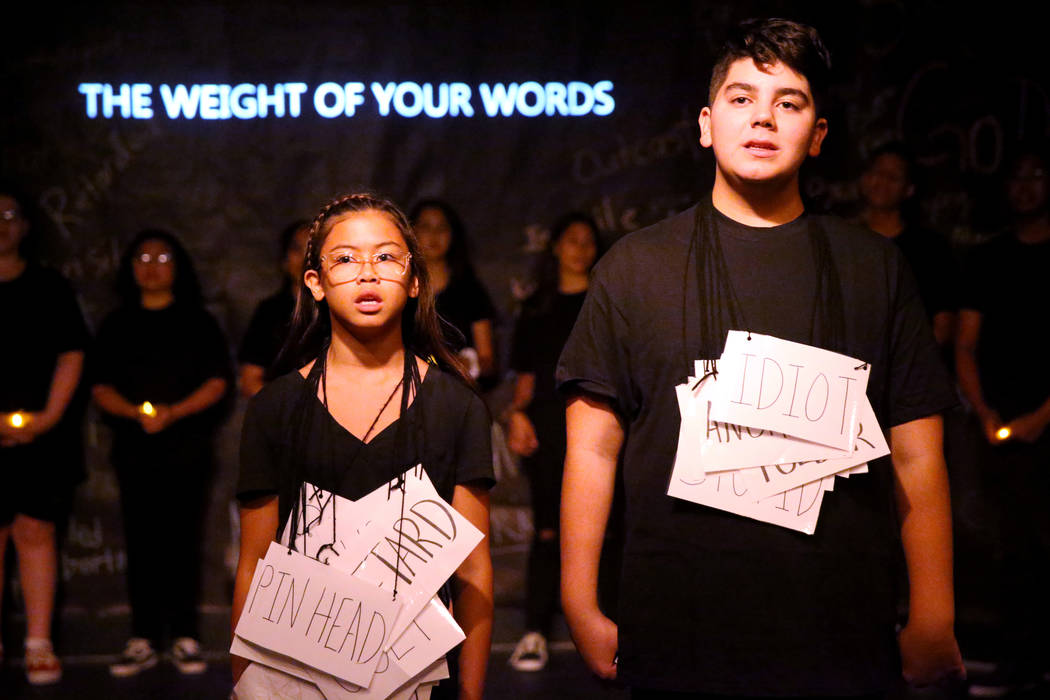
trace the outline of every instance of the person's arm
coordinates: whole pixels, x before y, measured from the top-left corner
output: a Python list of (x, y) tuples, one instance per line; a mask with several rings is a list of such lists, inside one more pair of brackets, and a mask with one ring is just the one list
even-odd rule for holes
[(949, 346), (953, 339), (955, 333), (956, 315), (953, 311), (944, 310), (934, 313), (932, 320), (932, 328), (935, 339), (939, 347), (945, 347)]
[(599, 565), (606, 526), (614, 493), (617, 462), (625, 433), (617, 415), (609, 405), (586, 396), (576, 396), (569, 401), (567, 408), (567, 448), (563, 482), (561, 512), (561, 592), (563, 609), (575, 643), (587, 666), (602, 679), (616, 678), (615, 658), (618, 646), (617, 625), (599, 609), (597, 588)]
[(264, 385), (265, 373), (265, 368), (259, 365), (248, 363), (243, 363), (240, 367), (238, 384), (241, 395), (246, 398), (250, 398), (256, 394)]
[(1050, 397), (1034, 411), (1016, 417), (1009, 422), (1006, 427), (1010, 430), (1009, 439), (1032, 443), (1039, 439), (1050, 423)]
[[(277, 495), (268, 495), (242, 504), (240, 508), (240, 543), (238, 564), (235, 577), (231, 616), (231, 636), (235, 630), (245, 602), (258, 561), (264, 557), (277, 530), (279, 513)], [(245, 658), (231, 655), (231, 668), (235, 684), (249, 663)]]
[(137, 420), (139, 416), (139, 406), (125, 399), (111, 384), (96, 384), (92, 389), (92, 396), (97, 406), (106, 413), (119, 417)]
[(453, 615), (466, 635), (459, 655), (459, 697), (463, 700), (481, 699), (482, 695), (491, 642), (494, 604), (493, 599), (493, 572), (489, 542), (489, 495), (487, 489), (461, 484), (455, 487), (452, 504), (455, 509), (481, 531), (484, 538), (456, 571), (453, 581)]
[(153, 415), (140, 415), (140, 421), (145, 432), (150, 433), (157, 433), (169, 427), (177, 421), (208, 409), (222, 399), (227, 389), (227, 381), (219, 377), (212, 377), (207, 380), (190, 394), (181, 400), (171, 405), (157, 404)]
[(941, 416), (930, 416), (892, 427), (890, 432), (897, 507), (900, 519), (900, 529), (909, 581), (909, 618), (899, 637), (903, 676), (914, 685), (925, 685), (947, 678), (965, 676), (961, 655), (954, 634), (954, 608), (951, 516), (947, 472), (943, 456)]
[(509, 449), (520, 456), (528, 456), (534, 453), (539, 446), (535, 430), (525, 411), (533, 399), (536, 375), (530, 372), (519, 372), (516, 377), (512, 399), (510, 405), (505, 412), (507, 429), (507, 444)]
[(982, 316), (980, 312), (972, 309), (961, 309), (958, 316), (955, 351), (956, 369), (959, 387), (979, 418), (987, 440), (993, 444), (999, 442), (996, 433), (1002, 426), (1002, 420), (998, 413), (986, 403), (982, 391), (976, 353), (980, 332)]
[(495, 357), (492, 320), (482, 319), (472, 323), (471, 327), (474, 343), (474, 347), (477, 352), (481, 376), (488, 376), (495, 368)]
[(84, 361), (84, 351), (72, 350), (58, 355), (53, 373), (46, 404), (42, 411), (28, 414), (28, 420), (23, 428), (5, 430), (3, 437), (5, 444), (26, 444), (55, 427), (62, 418), (78, 386), (82, 373)]

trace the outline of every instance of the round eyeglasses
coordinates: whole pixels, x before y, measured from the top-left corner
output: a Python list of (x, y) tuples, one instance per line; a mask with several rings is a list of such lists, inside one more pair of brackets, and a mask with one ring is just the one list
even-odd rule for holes
[(378, 278), (393, 281), (398, 281), (406, 274), (412, 255), (408, 253), (378, 252), (366, 257), (361, 257), (348, 252), (337, 252), (329, 255), (320, 257), (320, 262), (325, 266), (330, 282), (334, 284), (344, 283), (358, 278), (364, 270), (366, 263), (370, 263), (375, 273)]
[(173, 261), (173, 256), (167, 253), (162, 253), (155, 255), (147, 253), (141, 253), (135, 257), (135, 260), (143, 264), (158, 264), (163, 265)]

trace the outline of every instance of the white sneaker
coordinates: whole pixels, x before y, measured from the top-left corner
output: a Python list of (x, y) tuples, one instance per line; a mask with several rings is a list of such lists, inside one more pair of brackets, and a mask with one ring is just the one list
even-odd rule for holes
[(148, 639), (132, 637), (128, 642), (119, 660), (109, 666), (110, 674), (116, 677), (127, 677), (135, 675), (144, 670), (156, 666), (158, 658)]
[(27, 644), (25, 651), (25, 669), (28, 682), (33, 685), (44, 685), (56, 683), (61, 680), (62, 674), (61, 663), (53, 651), (50, 642), (31, 646)]
[(187, 637), (180, 637), (173, 644), (172, 653), (173, 663), (181, 674), (193, 675), (204, 673), (207, 667), (206, 663), (202, 657), (199, 644), (195, 639)]
[(509, 663), (515, 670), (523, 672), (532, 672), (542, 670), (547, 664), (549, 658), (546, 639), (541, 633), (533, 631), (525, 634), (518, 642), (510, 658)]

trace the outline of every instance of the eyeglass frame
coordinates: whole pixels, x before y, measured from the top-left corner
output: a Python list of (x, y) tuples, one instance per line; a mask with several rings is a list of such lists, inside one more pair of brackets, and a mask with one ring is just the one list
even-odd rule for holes
[(0, 211), (0, 221), (9, 222), (17, 221), (23, 219), (22, 211), (18, 208), (12, 208)]
[(154, 256), (148, 253), (141, 253), (134, 256), (132, 261), (134, 262), (146, 265), (154, 265), (152, 264), (163, 265), (174, 263), (174, 255), (170, 253), (159, 253), (158, 255)]
[[(378, 279), (385, 279), (389, 281), (401, 281), (409, 271), (413, 255), (409, 252), (404, 253), (404, 258), (401, 263), (402, 269), (397, 280), (381, 276), (377, 264), (376, 257), (382, 255), (389, 255), (393, 256), (393, 253), (386, 251), (379, 251), (372, 254), (363, 260), (359, 260), (350, 253), (338, 253), (338, 255), (347, 255), (350, 259), (349, 263), (357, 263), (359, 266), (353, 275), (348, 276), (347, 282), (357, 279), (365, 269), (365, 264), (369, 262), (373, 271)], [(319, 262), (319, 267), (323, 268), (328, 275), (331, 276), (331, 263), (327, 255), (321, 255), (318, 260)]]

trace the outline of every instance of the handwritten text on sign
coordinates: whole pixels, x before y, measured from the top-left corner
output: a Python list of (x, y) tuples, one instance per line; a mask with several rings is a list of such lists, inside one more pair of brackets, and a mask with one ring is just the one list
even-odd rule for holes
[(272, 542), (266, 556), (257, 565), (246, 603), (236, 630), (238, 636), (272, 651), (289, 656), (356, 685), (367, 686), (371, 681), (393, 622), (401, 608), (389, 595), (373, 586)]
[(725, 423), (780, 432), (798, 438), (852, 451), (859, 402), (865, 391), (869, 373), (868, 365), (862, 361), (825, 350), (764, 335), (730, 330), (719, 366), (718, 396), (712, 404), (712, 418)]

